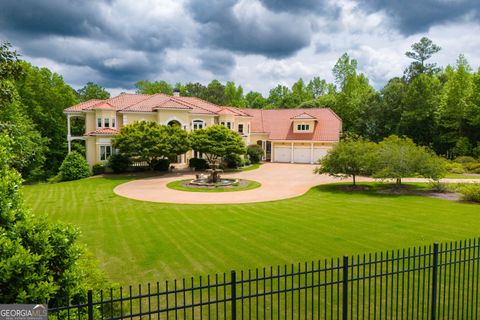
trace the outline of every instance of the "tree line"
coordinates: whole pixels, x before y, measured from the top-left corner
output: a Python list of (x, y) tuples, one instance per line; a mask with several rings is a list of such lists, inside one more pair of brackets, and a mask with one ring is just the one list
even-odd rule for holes
[(335, 81), (331, 84), (317, 76), (307, 82), (301, 78), (290, 87), (278, 85), (270, 90), (268, 96), (264, 96), (259, 92), (252, 91), (245, 94), (241, 86), (229, 81), (224, 85), (216, 79), (207, 84), (193, 83), (171, 85), (164, 81), (151, 82), (143, 80), (136, 83), (137, 93), (161, 93), (172, 94), (174, 89), (179, 90), (182, 96), (195, 96), (219, 105), (263, 109), (304, 108), (329, 107), (343, 119), (343, 132), (357, 134), (369, 140), (377, 142), (391, 135), (405, 136), (411, 138), (415, 143), (428, 147), (449, 158), (467, 155), (479, 157), (480, 153), (480, 69), (474, 72), (464, 55), (460, 55), (455, 64), (442, 68), (429, 61), (431, 57), (442, 49), (425, 36), (417, 43), (413, 44), (411, 50), (404, 54), (413, 60), (400, 76), (390, 79), (384, 87), (378, 90), (372, 87), (367, 77), (358, 71), (358, 62), (346, 53), (339, 58), (332, 70)]

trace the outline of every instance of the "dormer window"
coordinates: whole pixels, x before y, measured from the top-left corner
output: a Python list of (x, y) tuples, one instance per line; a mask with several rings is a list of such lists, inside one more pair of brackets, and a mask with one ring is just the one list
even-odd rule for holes
[(309, 131), (310, 129), (310, 125), (308, 124), (298, 124), (297, 127), (297, 131)]

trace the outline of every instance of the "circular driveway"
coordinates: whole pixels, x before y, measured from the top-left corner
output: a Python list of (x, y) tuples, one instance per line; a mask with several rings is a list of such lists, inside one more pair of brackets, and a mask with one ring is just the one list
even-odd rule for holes
[[(285, 199), (300, 196), (316, 185), (345, 181), (351, 181), (351, 179), (344, 180), (326, 175), (313, 174), (313, 170), (317, 165), (303, 164), (269, 163), (265, 163), (258, 169), (249, 171), (223, 174), (224, 177), (239, 178), (258, 181), (262, 184), (260, 188), (250, 190), (233, 192), (193, 192), (173, 190), (165, 186), (170, 182), (182, 179), (196, 178), (194, 173), (179, 173), (131, 181), (117, 186), (113, 191), (118, 195), (128, 198), (145, 201), (167, 203), (190, 204), (221, 204), (244, 203), (261, 202)], [(444, 179), (445, 182), (472, 182), (476, 180), (456, 179)], [(422, 179), (401, 179), (406, 182), (423, 182), (428, 180)], [(374, 181), (369, 178), (358, 177), (356, 181)]]
[(180, 173), (131, 181), (118, 186), (113, 190), (118, 195), (129, 198), (146, 201), (169, 203), (196, 204), (212, 204), (245, 203), (270, 201), (284, 199), (298, 196), (303, 194), (315, 185), (341, 181), (339, 179), (324, 175), (313, 174), (313, 170), (317, 166), (308, 164), (299, 164), (265, 163), (255, 170), (232, 173), (225, 173), (221, 175), (224, 177), (248, 179), (257, 181), (261, 183), (260, 187), (255, 189), (243, 191), (231, 192), (195, 192), (181, 191), (170, 189), (166, 185), (170, 182), (182, 179), (196, 178), (194, 173)]

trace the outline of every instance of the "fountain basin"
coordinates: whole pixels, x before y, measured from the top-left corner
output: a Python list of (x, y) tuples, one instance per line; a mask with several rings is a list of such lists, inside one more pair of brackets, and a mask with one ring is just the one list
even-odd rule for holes
[(194, 179), (189, 182), (190, 185), (206, 187), (223, 187), (235, 185), (238, 185), (239, 181), (238, 179), (230, 179), (220, 178), (218, 181), (214, 182), (207, 178), (200, 178), (198, 179)]

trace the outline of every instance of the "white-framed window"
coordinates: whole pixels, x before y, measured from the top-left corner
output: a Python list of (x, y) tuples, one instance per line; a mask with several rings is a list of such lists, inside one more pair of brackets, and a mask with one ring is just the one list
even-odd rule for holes
[(116, 128), (116, 118), (112, 118), (111, 121), (112, 128)]
[(309, 131), (310, 129), (310, 125), (308, 124), (298, 124), (297, 127), (297, 131)]
[(102, 126), (102, 118), (97, 118), (97, 128), (101, 128)]
[(195, 151), (193, 151), (194, 158), (203, 158), (203, 153), (198, 151), (193, 150)]
[(110, 125), (110, 119), (108, 118), (104, 118), (104, 127), (108, 128)]
[(232, 129), (233, 125), (232, 122), (228, 121), (227, 122), (223, 121), (220, 123), (220, 124), (227, 127), (228, 129)]
[(202, 129), (205, 127), (205, 124), (203, 120), (196, 120), (192, 121), (192, 124), (193, 130)]
[(112, 152), (112, 147), (109, 145), (101, 145), (100, 148), (100, 161), (107, 161), (110, 156), (111, 156)]
[(240, 134), (244, 134), (244, 124), (238, 124), (238, 131)]

